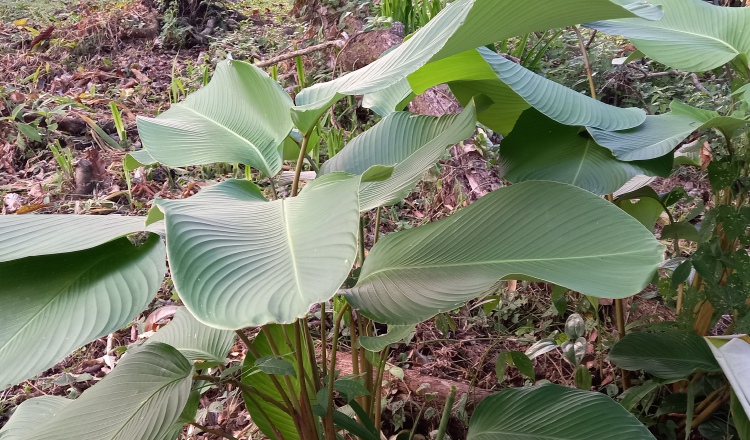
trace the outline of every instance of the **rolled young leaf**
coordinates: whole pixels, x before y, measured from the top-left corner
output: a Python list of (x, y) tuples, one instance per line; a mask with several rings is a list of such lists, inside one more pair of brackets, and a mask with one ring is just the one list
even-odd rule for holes
[(218, 162), (240, 163), (255, 167), (268, 176), (273, 176), (281, 169), (282, 161), (281, 145), (293, 127), (290, 110), (292, 106), (291, 99), (276, 82), (260, 69), (242, 61), (228, 60), (219, 63), (211, 81), (207, 86), (188, 96), (184, 102), (171, 105), (170, 109), (155, 118), (137, 117), (139, 133), (148, 154), (160, 163), (171, 166), (197, 165)]
[(145, 243), (136, 248), (125, 237), (90, 249), (69, 253), (31, 257), (0, 264), (0, 331), (0, 390), (44, 371), (84, 344), (123, 327), (149, 304), (158, 290), (166, 271), (164, 244), (159, 237), (152, 234)]
[(653, 436), (643, 424), (615, 401), (601, 393), (584, 391), (553, 384), (526, 388), (508, 389), (484, 399), (476, 408), (469, 424), (467, 440), (515, 440), (519, 439), (540, 440), (599, 440), (605, 438), (609, 440), (654, 440)]
[(23, 431), (18, 431), (19, 437), (8, 437), (28, 440), (46, 440), (52, 438), (62, 440), (80, 440), (161, 439), (168, 433), (173, 432), (173, 424), (179, 417), (188, 399), (192, 382), (193, 366), (175, 349), (160, 342), (141, 347), (126, 355), (109, 375), (86, 391), (77, 399), (65, 405), (59, 405), (53, 413), (46, 411), (39, 413), (35, 424), (24, 424)]
[(622, 298), (636, 293), (646, 286), (662, 257), (663, 248), (648, 230), (620, 209), (589, 192), (568, 185), (549, 182), (530, 181), (503, 188), (491, 193), (446, 219), (412, 229), (391, 234), (380, 240), (369, 253), (356, 286), (343, 291), (351, 305), (378, 322), (401, 325), (418, 323), (440, 312), (450, 310), (483, 293), (504, 277), (515, 279), (528, 277), (558, 284), (579, 292), (600, 297)]
[(343, 173), (334, 173), (316, 179), (305, 187), (298, 197), (267, 202), (257, 187), (248, 181), (229, 180), (202, 190), (196, 195), (184, 200), (156, 200), (156, 204), (166, 215), (167, 251), (175, 286), (187, 308), (199, 321), (216, 328), (235, 329), (272, 323), (290, 323), (306, 314), (312, 304), (330, 299), (346, 278), (355, 259), (359, 214), (358, 188), (361, 178)]

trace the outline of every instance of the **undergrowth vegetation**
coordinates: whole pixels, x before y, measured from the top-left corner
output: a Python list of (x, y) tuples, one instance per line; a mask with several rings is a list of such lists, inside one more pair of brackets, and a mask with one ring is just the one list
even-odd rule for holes
[[(220, 406), (241, 400), (261, 435), (274, 440), (413, 439), (421, 422), (433, 438), (502, 439), (533, 438), (580, 439), (750, 439), (750, 254), (750, 135), (750, 37), (745, 30), (750, 10), (683, 0), (631, 3), (612, 0), (572, 0), (533, 7), (515, 0), (380, 1), (378, 12), (407, 28), (406, 41), (362, 69), (322, 80), (297, 56), (283, 88), (275, 66), (267, 72), (253, 64), (253, 56), (228, 54), (212, 66), (206, 53), (179, 72), (175, 67), (165, 91), (172, 105), (137, 120), (137, 133), (129, 132), (118, 104), (108, 103), (116, 137), (86, 119), (98, 145), (122, 152), (123, 197), (138, 215), (29, 214), (0, 216), (0, 389), (16, 387), (41, 374), (87, 344), (110, 334), (104, 356), (112, 371), (81, 394), (74, 385), (94, 377), (66, 374), (57, 379), (72, 391), (66, 396), (44, 395), (21, 402), (0, 431), (0, 439), (175, 439), (188, 427), (234, 440), (238, 437), (203, 425), (199, 415), (209, 398)], [(426, 355), (404, 350), (428, 321), (442, 340), (471, 325), (482, 326), (491, 345), (481, 353), (481, 368), (491, 362), (496, 390), (433, 390), (421, 384), (407, 399), (395, 400), (384, 386), (394, 380), (409, 382), (407, 367)], [(41, 145), (59, 165), (59, 186), (80, 170), (54, 133), (58, 123), (77, 103), (41, 101), (28, 113), (9, 90), (3, 93), (18, 147), (31, 154)], [(503, 179), (499, 188), (477, 197), (456, 191), (446, 209), (445, 151), (468, 147)], [(110, 336), (126, 326), (164, 292), (176, 305), (155, 321), (174, 316), (163, 328), (148, 322), (149, 337), (116, 349)], [(438, 85), (446, 85), (462, 112), (431, 117), (408, 112), (407, 103)], [(154, 179), (160, 172), (165, 186), (191, 172), (198, 176), (175, 197), (138, 198), (135, 183)], [(649, 183), (681, 174), (708, 178), (705, 193), (678, 186), (661, 192)], [(668, 316), (627, 320), (637, 297), (659, 299)], [(556, 362), (561, 384), (539, 379), (534, 367), (547, 358)], [(418, 185), (442, 196), (410, 196)], [(481, 370), (466, 378), (474, 385), (488, 375)], [(183, 1), (162, 5), (177, 12)], [(418, 407), (407, 421), (405, 406)], [(512, 368), (519, 381), (506, 381)]]

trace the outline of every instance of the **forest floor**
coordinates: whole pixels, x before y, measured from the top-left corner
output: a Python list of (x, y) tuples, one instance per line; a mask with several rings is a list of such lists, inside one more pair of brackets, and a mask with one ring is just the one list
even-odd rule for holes
[[(206, 181), (222, 179), (236, 171), (231, 167), (195, 167), (180, 175), (161, 167), (152, 171), (150, 180), (135, 172), (130, 202), (122, 162), (126, 152), (140, 147), (135, 120), (137, 115), (154, 116), (202, 85), (215, 63), (231, 54), (234, 59), (259, 60), (342, 36), (338, 12), (333, 8), (318, 10), (310, 22), (294, 18), (284, 0), (229, 0), (213, 11), (192, 11), (191, 21), (161, 13), (147, 0), (6, 0), (0, 4), (0, 204), (1, 213), (55, 213), (144, 215), (154, 197), (178, 198), (193, 195)], [(412, 342), (392, 352), (389, 362), (413, 373), (412, 380), (442, 386), (435, 378), (462, 385), (466, 390), (494, 390), (545, 379), (555, 383), (572, 384), (573, 368), (557, 349), (533, 360), (533, 379), (511, 366), (503, 379), (496, 376), (495, 362), (500, 352), (524, 351), (533, 343), (563, 329), (562, 313), (550, 301), (550, 288), (538, 283), (519, 282), (515, 288), (501, 288), (492, 304), (480, 301), (419, 326)], [(141, 339), (169, 318), (164, 308), (176, 304), (168, 280), (151, 306), (128, 327), (85, 346), (39, 376), (0, 393), (0, 428), (20, 402), (43, 393), (75, 397), (104, 376), (110, 369), (108, 356)], [(453, 149), (403, 204), (386, 209), (381, 233), (402, 229), (447, 215), (484, 194), (476, 192), (476, 180), (489, 177), (502, 184), (495, 170), (478, 152)], [(586, 311), (590, 342), (584, 363), (592, 371), (594, 389), (617, 395), (616, 374), (605, 358), (606, 349), (613, 344), (612, 304), (603, 302), (597, 314), (584, 297), (574, 297), (563, 307)], [(239, 394), (231, 393), (201, 400), (201, 424), (230, 432), (238, 438), (258, 438), (262, 436), (252, 424)], [(628, 321), (636, 326), (673, 318), (672, 311), (656, 298), (655, 286), (627, 301)], [(390, 433), (410, 424), (418, 407), (396, 403), (408, 391), (393, 384), (389, 412)], [(313, 80), (329, 80), (335, 53), (327, 50), (305, 58), (305, 67)], [(705, 179), (698, 170), (692, 175), (681, 174), (654, 182), (662, 191), (687, 182), (697, 197), (708, 189)], [(278, 78), (290, 91), (297, 83), (294, 59), (276, 64)], [(426, 435), (435, 427), (437, 418), (423, 420), (419, 432)], [(238, 344), (230, 354), (232, 361), (241, 361), (244, 348)], [(184, 438), (219, 438), (192, 430)], [(115, 115), (120, 113), (125, 130), (118, 130)], [(457, 426), (453, 438), (463, 438), (463, 427)], [(355, 111), (352, 115), (353, 122), (362, 117)]]

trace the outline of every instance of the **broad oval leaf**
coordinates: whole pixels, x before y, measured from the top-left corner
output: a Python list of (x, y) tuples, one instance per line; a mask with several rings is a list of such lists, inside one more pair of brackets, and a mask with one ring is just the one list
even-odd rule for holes
[(685, 331), (668, 331), (658, 333), (636, 332), (629, 333), (614, 346), (610, 352), (608, 359), (619, 367), (628, 370), (643, 370), (659, 378), (666, 379), (675, 379), (684, 378), (697, 371), (715, 372), (721, 370), (705, 340), (693, 332)]
[(584, 391), (553, 384), (539, 386), (505, 390), (484, 399), (477, 407), (469, 424), (467, 440), (599, 440), (604, 438), (614, 440), (654, 440), (653, 436), (642, 423), (620, 405), (602, 393)]
[(701, 123), (688, 116), (673, 114), (649, 115), (643, 123), (637, 127), (621, 131), (609, 131), (590, 127), (586, 128), (597, 143), (611, 150), (618, 159), (627, 161), (640, 160), (645, 160), (663, 156), (669, 153), (694, 131), (700, 128)]
[(252, 166), (269, 176), (274, 176), (282, 167), (282, 152), (280, 147), (292, 128), (291, 110), (292, 100), (276, 82), (260, 69), (245, 62), (227, 60), (219, 63), (211, 81), (207, 86), (188, 96), (184, 102), (172, 105), (170, 109), (155, 118), (137, 117), (138, 129), (147, 153), (160, 163), (171, 166), (197, 165), (218, 162), (240, 163)]
[(0, 262), (13, 260), (38, 255), (46, 255), (73, 252), (94, 247), (131, 233), (147, 230), (144, 217), (138, 217), (111, 215), (104, 216), (86, 215), (53, 215), (24, 215), (0, 216)]
[(570, 0), (563, 3), (550, 3), (530, 14), (527, 4), (513, 0), (460, 0), (447, 7), (408, 40), (368, 66), (326, 83), (317, 84), (302, 90), (295, 100), (301, 106), (317, 103), (323, 106), (337, 95), (351, 95), (373, 93), (396, 84), (427, 63), (438, 60), (497, 41), (538, 30), (564, 27), (582, 22), (626, 17), (643, 16), (650, 19), (658, 19), (662, 14), (658, 8), (644, 3), (622, 6), (617, 1), (603, 0)]
[(450, 310), (484, 293), (503, 277), (529, 277), (559, 284), (582, 293), (603, 297), (620, 298), (635, 294), (647, 284), (661, 259), (663, 248), (642, 225), (615, 206), (589, 192), (568, 185), (549, 182), (531, 181), (496, 190), (453, 215), (437, 222), (389, 235), (379, 241), (369, 253), (357, 285), (343, 292), (353, 306), (378, 322), (403, 325), (417, 323), (440, 312)]
[(41, 413), (35, 425), (21, 437), (25, 440), (59, 439), (64, 440), (110, 440), (131, 439), (154, 440), (161, 439), (168, 433), (173, 432), (173, 424), (179, 417), (191, 391), (193, 366), (177, 350), (165, 344), (155, 343), (141, 347), (126, 355), (107, 377), (86, 391), (77, 399), (43, 418)]
[(222, 330), (207, 326), (199, 321), (184, 307), (179, 307), (176, 312), (172, 321), (149, 338), (147, 343), (163, 342), (177, 349), (189, 360), (198, 360), (218, 362), (224, 362), (235, 341), (235, 332), (227, 330)]
[(402, 200), (409, 193), (424, 174), (443, 154), (446, 147), (457, 143), (471, 136), (476, 126), (474, 102), (470, 102), (461, 114), (443, 116), (439, 118), (402, 112), (391, 113), (371, 129), (358, 136), (336, 155), (322, 166), (321, 171), (324, 174), (336, 171), (342, 171), (354, 174), (362, 174), (375, 165), (395, 165), (390, 178), (380, 181), (362, 183), (360, 187), (360, 210), (363, 211)]
[(359, 223), (358, 178), (344, 173), (337, 173), (320, 177), (306, 186), (298, 197), (270, 202), (265, 200), (256, 186), (248, 181), (229, 180), (208, 188), (185, 200), (157, 200), (156, 204), (166, 215), (167, 251), (175, 286), (187, 308), (201, 322), (216, 328), (235, 329), (272, 323), (289, 323), (306, 314), (312, 304), (330, 299), (346, 278), (355, 258), (357, 232)]
[(463, 104), (479, 93), (487, 95), (495, 104), (479, 115), (480, 122), (504, 134), (510, 132), (516, 120), (527, 108), (533, 107), (550, 118), (562, 124), (569, 125), (591, 126), (607, 130), (619, 130), (638, 126), (646, 119), (645, 111), (634, 108), (620, 108), (606, 104), (538, 75), (486, 48), (486, 46), (429, 64), (409, 76), (409, 82), (417, 94), (436, 84), (447, 82), (456, 96)]
[(124, 238), (89, 249), (70, 253), (31, 257), (0, 264), (0, 302), (3, 306), (0, 310), (0, 390), (46, 370), (84, 344), (118, 329), (127, 324), (133, 317), (144, 309), (157, 292), (166, 271), (164, 246), (158, 236), (153, 235), (138, 248)]
[(14, 411), (10, 419), (0, 430), (0, 440), (24, 440), (26, 435), (38, 427), (41, 422), (51, 417), (74, 401), (73, 400), (58, 396), (50, 396), (52, 395), (32, 398), (21, 403)]
[(514, 183), (530, 180), (548, 180), (571, 184), (601, 195), (613, 193), (635, 176), (643, 174), (668, 176), (671, 171), (673, 159), (671, 155), (649, 161), (625, 162), (616, 159), (609, 150), (599, 145), (585, 133), (581, 134), (579, 127), (560, 124), (546, 117), (532, 108), (523, 113), (512, 132), (504, 139), (500, 148), (501, 164), (506, 171), (505, 178)]
[[(589, 26), (606, 33), (624, 36), (630, 39), (643, 53), (659, 62), (675, 68), (690, 71), (704, 71), (719, 67), (743, 54), (750, 52), (750, 8), (732, 8), (715, 6), (700, 0), (658, 0), (665, 10), (662, 20), (653, 21), (636, 18), (631, 18), (589, 23)], [(747, 58), (744, 62), (747, 68)]]

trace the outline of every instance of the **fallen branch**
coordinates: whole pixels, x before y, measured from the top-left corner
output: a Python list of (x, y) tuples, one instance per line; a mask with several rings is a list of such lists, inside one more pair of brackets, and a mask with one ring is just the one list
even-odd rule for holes
[(310, 46), (306, 48), (289, 52), (266, 60), (260, 61), (254, 64), (257, 67), (267, 67), (289, 59), (296, 58), (294, 57), (305, 55), (332, 47), (342, 48), (347, 43), (343, 40), (333, 40), (321, 44)]

